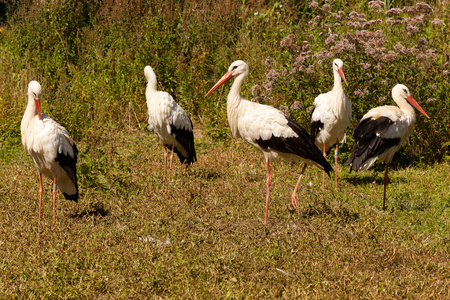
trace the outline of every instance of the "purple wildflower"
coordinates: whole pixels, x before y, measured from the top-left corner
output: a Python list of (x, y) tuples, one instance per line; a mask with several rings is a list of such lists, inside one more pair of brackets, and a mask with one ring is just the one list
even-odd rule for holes
[(360, 63), (360, 64), (363, 68), (364, 70), (369, 68), (370, 66), (370, 64), (368, 63)]
[(300, 103), (299, 101), (295, 101), (290, 107), (291, 110), (296, 110), (300, 109)]
[(289, 117), (290, 115), (288, 107), (284, 105), (280, 105), (279, 108), (279, 109), (285, 116)]
[(309, 6), (311, 8), (317, 8), (318, 7), (318, 3), (316, 1), (312, 1)]
[(331, 9), (331, 8), (330, 4), (324, 4), (319, 10), (324, 13), (326, 13), (330, 11)]
[(384, 13), (388, 16), (393, 16), (400, 15), (402, 13), (402, 9), (397, 8), (394, 8), (390, 9)]
[(309, 65), (306, 71), (307, 74), (313, 74), (314, 72), (314, 66), (313, 65)]
[(437, 19), (435, 19), (432, 21), (431, 22), (433, 25), (438, 26), (443, 26), (445, 25), (443, 21), (439, 19), (435, 18)]
[(270, 67), (271, 66), (273, 65), (273, 60), (269, 55), (265, 60), (265, 64)]
[(386, 6), (384, 2), (380, 0), (375, 0), (377, 1), (369, 1), (368, 6), (369, 4), (369, 8), (374, 9)]
[(387, 54), (383, 54), (382, 58), (380, 59), (384, 62), (387, 62), (392, 60), (395, 59), (396, 56), (394, 51), (388, 51), (388, 53)]
[(399, 42), (395, 45), (394, 44), (394, 48), (398, 53), (403, 54), (407, 53), (407, 48), (404, 46)]
[(252, 95), (257, 96), (261, 95), (261, 87), (258, 85), (254, 85), (252, 88)]
[(386, 21), (387, 24), (392, 25), (397, 25), (402, 23), (402, 20), (394, 19), (390, 18), (389, 17)]
[(293, 45), (293, 41), (295, 37), (295, 35), (294, 34), (290, 34), (284, 38), (280, 43), (280, 46), (283, 47), (291, 47)]

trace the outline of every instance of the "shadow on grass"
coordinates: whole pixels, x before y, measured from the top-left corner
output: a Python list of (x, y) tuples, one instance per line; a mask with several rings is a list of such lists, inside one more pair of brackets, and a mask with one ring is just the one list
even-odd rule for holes
[[(383, 185), (384, 176), (384, 172), (381, 173), (373, 172), (369, 174), (353, 173), (351, 173), (355, 175), (348, 175), (348, 174), (342, 177), (342, 180), (346, 181), (346, 182), (355, 186), (366, 185), (366, 184), (375, 183), (378, 185)], [(388, 184), (395, 183), (406, 183), (407, 181), (408, 180), (403, 177), (395, 177), (392, 181), (391, 179), (392, 173), (391, 176), (388, 176)]]
[(220, 172), (198, 168), (198, 169), (189, 170), (189, 176), (190, 176), (203, 179), (210, 180), (221, 178), (223, 174)]
[(105, 208), (105, 205), (101, 202), (93, 202), (82, 208), (77, 212), (72, 213), (68, 215), (71, 218), (77, 219), (82, 218), (88, 216), (106, 217), (109, 213), (109, 210)]
[(321, 216), (326, 216), (334, 218), (343, 223), (349, 223), (358, 219), (359, 217), (359, 213), (350, 211), (347, 207), (340, 205), (337, 207), (332, 207), (329, 202), (325, 201), (318, 201), (313, 204), (309, 204), (304, 210), (299, 211), (300, 217), (307, 219), (312, 217)]

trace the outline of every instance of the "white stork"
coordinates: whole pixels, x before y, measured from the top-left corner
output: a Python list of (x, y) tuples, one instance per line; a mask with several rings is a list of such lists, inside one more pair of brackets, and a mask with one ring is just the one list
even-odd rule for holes
[(291, 197), (291, 202), (294, 208), (298, 208), (297, 202), (298, 198), (297, 193), (298, 186), (303, 175), (307, 165), (314, 165), (324, 170), (328, 173), (333, 170), (331, 166), (322, 155), (321, 152), (314, 143), (307, 131), (300, 126), (293, 120), (287, 117), (280, 111), (271, 106), (264, 105), (249, 101), (242, 98), (240, 92), (241, 87), (249, 72), (249, 66), (243, 61), (239, 60), (232, 63), (225, 74), (211, 89), (206, 95), (207, 96), (215, 90), (221, 85), (233, 77), (235, 78), (227, 98), (227, 115), (233, 138), (241, 138), (245, 140), (253, 146), (263, 152), (267, 166), (266, 199), (265, 216), (264, 223), (267, 224), (268, 216), (268, 209), (269, 193), (271, 181), (270, 161), (275, 161), (278, 156), (288, 160), (298, 160), (305, 163)]
[(407, 100), (420, 112), (429, 119), (429, 117), (416, 101), (410, 94), (409, 90), (405, 85), (397, 84), (392, 90), (392, 97), (398, 106), (382, 106), (371, 109), (363, 117), (353, 131), (354, 142), (351, 155), (345, 164), (350, 166), (350, 171), (357, 171), (361, 169), (367, 170), (377, 159), (386, 163), (384, 181), (383, 211), (385, 210), (386, 188), (387, 187), (389, 163), (391, 162), (395, 152), (403, 145), (412, 132), (414, 128), (416, 118), (414, 110), (408, 103)]
[[(326, 93), (318, 95), (313, 102), (315, 107), (312, 114), (311, 136), (320, 150), (323, 148), (323, 155), (325, 158), (334, 144), (336, 145), (335, 152), (335, 189), (337, 189), (337, 178), (338, 146), (339, 142), (345, 142), (347, 129), (350, 125), (352, 112), (352, 104), (345, 95), (341, 79), (348, 85), (343, 72), (343, 62), (339, 59), (335, 59), (332, 64), (334, 76), (334, 86), (332, 90)], [(323, 176), (322, 191), (325, 186), (325, 172), (323, 172)]]
[[(164, 180), (166, 179), (167, 159), (167, 148), (172, 150), (170, 158), (170, 170), (172, 166), (173, 152), (177, 153), (181, 163), (188, 166), (197, 160), (194, 144), (193, 126), (191, 120), (183, 109), (175, 101), (171, 95), (166, 92), (161, 91), (157, 91), (157, 79), (153, 70), (149, 65), (144, 68), (145, 76), (148, 82), (145, 95), (147, 103), (149, 118), (149, 125), (147, 128), (151, 131), (155, 131), (163, 145), (164, 153)], [(170, 172), (169, 179), (170, 181)]]
[(41, 85), (36, 81), (30, 81), (28, 88), (28, 104), (21, 123), (22, 142), (24, 147), (33, 159), (39, 174), (39, 225), (41, 220), (42, 195), (43, 193), (42, 174), (53, 180), (53, 223), (55, 223), (56, 207), (56, 187), (58, 186), (66, 199), (77, 202), (79, 198), (76, 171), (76, 167), (78, 150), (66, 129), (47, 115), (41, 112), (40, 100), (42, 93)]

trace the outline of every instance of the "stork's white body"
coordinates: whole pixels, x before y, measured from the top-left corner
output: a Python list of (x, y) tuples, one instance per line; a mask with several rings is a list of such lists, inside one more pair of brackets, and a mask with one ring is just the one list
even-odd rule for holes
[(374, 108), (365, 114), (353, 131), (353, 135), (355, 143), (352, 149), (351, 155), (345, 165), (350, 165), (350, 171), (357, 171), (361, 169), (368, 169), (375, 161), (379, 160), (386, 163), (384, 183), (384, 190), (383, 209), (385, 209), (385, 203), (388, 169), (389, 165), (395, 153), (405, 142), (414, 129), (416, 118), (414, 110), (407, 101), (408, 101), (417, 109), (429, 119), (428, 115), (425, 112), (411, 95), (408, 88), (398, 83), (392, 90), (392, 97), (398, 106), (382, 106)]
[(322, 168), (320, 164), (306, 156), (302, 156), (281, 150), (277, 150), (270, 146), (266, 148), (257, 143), (258, 140), (267, 141), (273, 138), (300, 138), (299, 134), (295, 132), (293, 128), (288, 125), (288, 120), (283, 113), (274, 107), (253, 102), (244, 99), (240, 99), (240, 94), (235, 95), (233, 90), (237, 87), (236, 83), (239, 78), (236, 78), (227, 99), (227, 106), (228, 120), (233, 138), (241, 138), (262, 152), (266, 160), (274, 162), (279, 156), (288, 161), (299, 161)]
[[(32, 158), (40, 175), (42, 174), (54, 181), (54, 193), (57, 185), (66, 199), (77, 201), (78, 197), (78, 190), (76, 172), (76, 164), (78, 151), (67, 130), (47, 115), (40, 112), (36, 105), (36, 101), (39, 101), (42, 91), (40, 84), (35, 81), (31, 81), (29, 85), (28, 94), (28, 104), (21, 123), (22, 142), (24, 147), (28, 152)], [(42, 199), (42, 184), (40, 190), (40, 196)]]
[[(336, 174), (336, 188), (337, 186), (337, 151), (339, 142), (343, 143), (346, 139), (346, 133), (347, 129), (350, 125), (352, 113), (352, 105), (345, 94), (342, 83), (342, 78), (346, 82), (342, 69), (343, 63), (341, 59), (335, 59), (333, 62), (333, 67), (334, 85), (332, 90), (316, 97), (314, 101), (314, 109), (312, 116), (311, 135), (319, 149), (323, 149), (323, 153), (324, 157), (332, 145), (336, 144), (335, 158), (336, 162), (335, 170)], [(322, 190), (324, 187), (324, 177), (323, 181)]]
[(242, 84), (248, 74), (248, 65), (242, 61), (236, 61), (231, 64), (228, 71), (207, 94), (208, 95), (228, 80), (234, 77), (235, 78), (227, 98), (227, 115), (233, 138), (241, 138), (245, 140), (256, 148), (263, 152), (267, 165), (266, 215), (264, 223), (267, 223), (269, 191), (271, 179), (270, 170), (270, 161), (276, 160), (279, 156), (287, 160), (292, 160), (301, 161), (305, 163), (297, 184), (292, 194), (291, 199), (294, 208), (297, 208), (297, 197), (296, 192), (300, 181), (307, 165), (314, 165), (328, 172), (333, 169), (322, 156), (320, 151), (315, 145), (308, 133), (293, 120), (288, 118), (280, 111), (270, 106), (259, 104), (243, 99), (240, 93)]
[(147, 103), (149, 119), (148, 122), (149, 124), (148, 129), (154, 131), (158, 136), (164, 146), (165, 156), (165, 165), (167, 158), (167, 152), (166, 147), (172, 150), (170, 166), (172, 162), (173, 152), (177, 153), (181, 163), (185, 163), (188, 165), (196, 161), (196, 156), (194, 144), (193, 127), (191, 120), (181, 106), (177, 104), (171, 95), (163, 91), (157, 91), (157, 78), (152, 68), (148, 66), (143, 70), (148, 82), (145, 95)]
[(415, 126), (416, 116), (413, 108), (407, 102), (400, 98), (395, 102), (402, 107), (392, 106), (382, 106), (371, 109), (365, 114), (361, 120), (379, 120), (383, 117), (389, 119), (391, 123), (385, 131), (377, 131), (376, 136), (382, 139), (390, 140), (399, 139), (398, 145), (393, 145), (378, 155), (369, 159), (362, 164), (360, 168), (366, 170), (376, 161), (378, 160), (382, 162), (390, 163), (392, 160), (395, 153), (406, 141), (413, 131)]

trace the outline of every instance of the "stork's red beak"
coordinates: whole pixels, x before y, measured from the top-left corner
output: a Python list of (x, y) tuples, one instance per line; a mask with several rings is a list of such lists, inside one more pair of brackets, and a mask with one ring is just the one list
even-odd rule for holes
[(41, 117), (41, 107), (40, 100), (36, 98), (34, 98), (35, 103), (36, 107), (39, 120), (43, 119)]
[(233, 74), (230, 72), (226, 72), (221, 79), (210, 89), (206, 95), (207, 96), (215, 90), (220, 86), (233, 77)]
[(420, 106), (415, 99), (411, 96), (410, 96), (406, 98), (415, 108), (425, 116), (428, 118), (430, 117), (426, 114), (426, 113)]
[(343, 69), (341, 68), (339, 68), (338, 71), (341, 77), (344, 81), (347, 86), (348, 86), (346, 79), (344, 75)]

